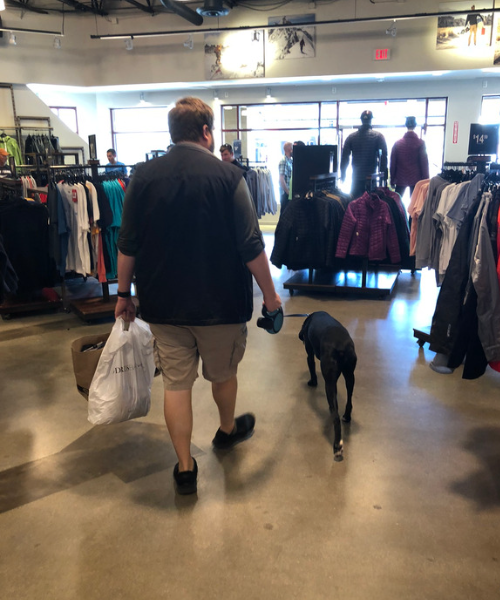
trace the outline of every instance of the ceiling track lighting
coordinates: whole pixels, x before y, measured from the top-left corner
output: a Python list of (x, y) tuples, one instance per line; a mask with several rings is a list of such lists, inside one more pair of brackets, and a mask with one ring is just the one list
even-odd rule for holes
[(16, 35), (12, 32), (10, 32), (9, 37), (9, 45), (16, 46), (17, 44), (17, 40)]
[[(436, 17), (462, 15), (464, 14), (464, 10), (448, 11), (441, 10), (436, 12), (417, 13), (409, 14), (401, 14), (390, 16), (366, 17), (358, 17), (343, 19), (338, 19), (316, 20), (313, 26), (336, 25), (385, 22), (400, 20), (412, 20)], [(89, 35), (91, 39), (107, 40), (143, 37), (160, 37), (182, 35), (222, 32), (241, 31), (241, 26), (232, 26), (230, 27), (220, 27), (197, 29), (189, 29), (149, 32), (126, 33), (120, 34), (97, 34)], [(245, 29), (254, 30), (283, 29), (305, 27), (309, 27), (313, 24), (310, 22), (302, 21), (291, 24), (267, 24), (251, 25), (245, 26)], [(500, 7), (487, 8), (488, 13), (500, 13)], [(174, 4), (177, 3), (173, 0), (168, 0)]]
[(268, 87), (266, 89), (266, 98), (272, 98), (272, 94), (271, 89), (272, 88)]
[(193, 50), (194, 45), (193, 38), (192, 34), (190, 34), (187, 40), (184, 41), (183, 46), (191, 50)]
[(131, 51), (134, 47), (133, 38), (131, 35), (131, 37), (125, 40), (125, 46), (126, 50)]
[(0, 32), (13, 33), (25, 33), (45, 35), (64, 37), (64, 33), (63, 32), (32, 29), (24, 29), (20, 28), (8, 27), (0, 26)]
[(60, 37), (56, 36), (55, 35), (53, 42), (53, 48), (59, 50), (61, 49), (61, 41)]
[(219, 98), (218, 90), (214, 90), (213, 92), (213, 96), (214, 100), (218, 100)]

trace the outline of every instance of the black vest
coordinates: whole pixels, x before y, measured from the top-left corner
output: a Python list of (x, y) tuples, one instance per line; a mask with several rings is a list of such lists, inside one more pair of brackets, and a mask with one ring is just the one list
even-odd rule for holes
[(221, 161), (201, 148), (182, 144), (176, 146), (166, 155), (153, 160), (140, 167), (134, 176), (134, 188), (136, 193), (140, 182), (141, 205), (144, 209), (139, 217), (139, 250), (136, 256), (136, 278), (142, 318), (148, 322), (178, 325), (207, 325), (244, 323), (251, 318), (253, 306), (252, 276), (237, 251), (234, 222), (233, 200), (235, 191), (242, 177), (242, 170)]

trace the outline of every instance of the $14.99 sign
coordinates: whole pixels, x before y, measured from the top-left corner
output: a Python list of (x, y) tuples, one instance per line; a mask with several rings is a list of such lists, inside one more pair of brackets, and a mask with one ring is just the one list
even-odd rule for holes
[(495, 124), (496, 125), (471, 124), (470, 130), (468, 154), (471, 155), (490, 154), (497, 155), (499, 139), (499, 125)]

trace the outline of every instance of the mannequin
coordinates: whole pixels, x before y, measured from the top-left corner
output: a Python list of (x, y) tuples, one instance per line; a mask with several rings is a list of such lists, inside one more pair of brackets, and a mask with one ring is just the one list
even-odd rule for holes
[(352, 165), (353, 177), (351, 191), (352, 198), (358, 198), (367, 190), (368, 179), (373, 173), (377, 171), (377, 162), (380, 155), (379, 171), (387, 176), (387, 145), (384, 136), (379, 132), (374, 131), (371, 126), (373, 115), (371, 111), (366, 110), (361, 113), (361, 126), (358, 131), (351, 134), (347, 137), (342, 151), (341, 164), (341, 179), (345, 180), (346, 171), (352, 153)]
[(417, 124), (415, 116), (411, 116), (406, 118), (407, 133), (399, 140), (395, 143), (391, 152), (390, 169), (391, 184), (402, 198), (407, 187), (410, 187), (410, 197), (417, 182), (429, 178), (429, 166), (425, 143), (414, 131)]

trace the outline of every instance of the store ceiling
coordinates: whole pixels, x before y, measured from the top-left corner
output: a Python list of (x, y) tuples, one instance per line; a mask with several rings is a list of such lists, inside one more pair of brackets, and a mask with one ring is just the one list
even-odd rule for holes
[(201, 14), (198, 18), (221, 16), (240, 6), (247, 8), (264, 9), (264, 6), (268, 10), (273, 8), (273, 4), (277, 7), (293, 2), (293, 0), (273, 2), (269, 0), (201, 0), (197, 2), (189, 2), (170, 0), (129, 0), (5, 0), (5, 4), (9, 8), (42, 14), (58, 14), (63, 13), (73, 15), (86, 15), (93, 14), (103, 17), (118, 17), (125, 14), (138, 13), (147, 13), (152, 15), (177, 12), (186, 19), (191, 12), (197, 15), (196, 8), (200, 9)]

